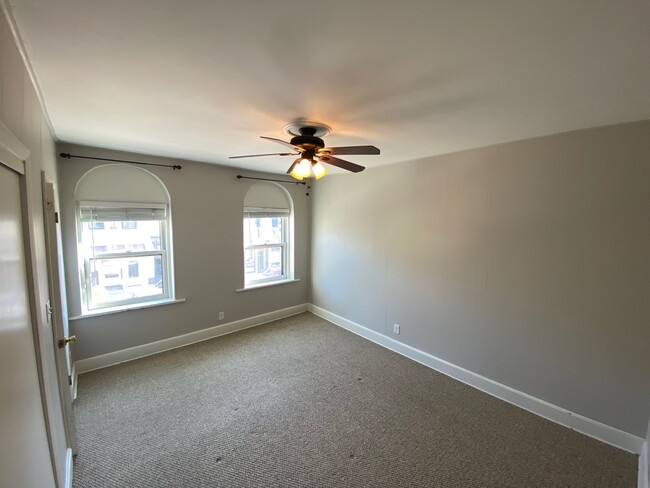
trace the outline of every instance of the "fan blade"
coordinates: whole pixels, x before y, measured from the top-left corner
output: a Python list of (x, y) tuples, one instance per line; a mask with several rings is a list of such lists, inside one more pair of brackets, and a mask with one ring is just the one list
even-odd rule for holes
[(356, 146), (334, 147), (330, 147), (324, 148), (319, 150), (319, 152), (324, 152), (335, 155), (376, 155), (380, 154), (380, 151), (376, 146), (367, 145), (365, 146)]
[(366, 168), (351, 162), (334, 157), (326, 155), (316, 155), (316, 158), (322, 162), (356, 173), (363, 171)]
[(260, 154), (252, 155), (232, 156), (228, 158), (230, 159), (247, 158), (255, 157), (268, 156), (293, 156), (301, 154), (299, 153), (272, 153), (268, 154)]
[(304, 149), (298, 146), (295, 146), (288, 142), (278, 139), (264, 136), (260, 136), (261, 138), (275, 142), (290, 147), (295, 150), (300, 152), (304, 152)]

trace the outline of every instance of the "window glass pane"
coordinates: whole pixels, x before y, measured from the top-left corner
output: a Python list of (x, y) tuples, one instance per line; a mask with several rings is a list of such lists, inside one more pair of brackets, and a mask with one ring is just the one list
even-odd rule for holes
[[(82, 239), (82, 245), (88, 258), (104, 252), (119, 253), (131, 251), (139, 252), (146, 251), (162, 250), (162, 226), (160, 221), (118, 222), (107, 221), (109, 222), (93, 222), (83, 226)], [(101, 228), (96, 226), (102, 224)]]
[(255, 217), (251, 218), (244, 218), (244, 246), (254, 245), (275, 244), (283, 243), (285, 238), (284, 235), (284, 228), (283, 221), (286, 219), (282, 217), (270, 217), (258, 218)]
[(285, 277), (285, 268), (283, 247), (279, 246), (270, 246), (262, 248), (247, 249), (244, 251), (245, 269), (245, 282), (247, 283), (264, 280), (264, 281), (278, 279)]
[(133, 260), (129, 262), (128, 268), (128, 272), (129, 278), (137, 278), (139, 275), (139, 264), (137, 260)]
[(162, 270), (162, 255), (134, 257), (89, 259), (91, 285), (91, 302), (95, 304), (104, 304), (129, 300), (139, 297), (152, 297), (165, 294)]

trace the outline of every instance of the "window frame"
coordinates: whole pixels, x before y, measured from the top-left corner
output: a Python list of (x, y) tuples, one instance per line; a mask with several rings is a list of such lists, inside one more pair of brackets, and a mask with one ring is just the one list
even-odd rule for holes
[[(293, 273), (290, 256), (292, 242), (290, 232), (291, 227), (290, 220), (292, 215), (290, 209), (265, 208), (257, 207), (244, 207), (243, 220), (242, 220), (245, 227), (247, 218), (251, 219), (258, 218), (277, 218), (281, 219), (282, 231), (283, 240), (279, 243), (259, 244), (249, 244), (244, 241), (243, 244), (244, 258), (243, 262), (244, 268), (244, 288), (254, 288), (261, 285), (282, 282), (293, 279)], [(282, 274), (279, 276), (272, 276), (251, 280), (247, 280), (246, 271), (246, 252), (250, 250), (278, 248), (282, 247)], [(264, 214), (264, 217), (254, 217), (255, 214)], [(271, 217), (267, 214), (276, 214)], [(245, 234), (242, 231), (242, 240)]]
[[(76, 201), (77, 249), (79, 264), (79, 273), (83, 312), (92, 313), (108, 309), (115, 309), (128, 308), (138, 304), (145, 304), (167, 300), (174, 299), (173, 279), (172, 272), (173, 268), (171, 246), (171, 217), (169, 203), (141, 203), (106, 201), (82, 201)], [(135, 251), (126, 249), (122, 252), (110, 252), (88, 253), (94, 249), (87, 249), (82, 245), (83, 241), (84, 225), (90, 224), (89, 232), (95, 230), (93, 224), (101, 221), (82, 221), (81, 207), (114, 208), (119, 209), (138, 208), (165, 209), (165, 219), (156, 220), (160, 225), (160, 244), (161, 249), (148, 251)], [(137, 297), (115, 301), (92, 301), (92, 276), (91, 261), (96, 261), (102, 259), (127, 259), (160, 255), (162, 268), (162, 293), (156, 295)], [(127, 230), (120, 225), (119, 231)], [(101, 230), (107, 231), (105, 227)]]

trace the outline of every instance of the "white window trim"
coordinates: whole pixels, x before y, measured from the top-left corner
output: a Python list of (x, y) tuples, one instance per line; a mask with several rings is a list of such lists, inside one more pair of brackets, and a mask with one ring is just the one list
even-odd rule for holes
[(72, 321), (99, 316), (101, 316), (119, 313), (144, 309), (179, 303), (183, 303), (187, 301), (185, 298), (175, 299), (168, 298), (159, 300), (125, 306), (110, 307), (86, 312), (81, 315), (69, 317), (68, 320)]
[(235, 292), (239, 293), (240, 292), (244, 292), (264, 288), (287, 284), (296, 282), (300, 282), (302, 280), (299, 278), (292, 279), (286, 279), (281, 281), (277, 281), (266, 283), (262, 283), (257, 285), (253, 285), (243, 288), (236, 289)]
[[(79, 267), (79, 278), (82, 308), (81, 314), (78, 318), (103, 314), (102, 312), (111, 313), (170, 303), (176, 303), (173, 276), (173, 266), (171, 212), (170, 205), (162, 203), (99, 201), (82, 200), (76, 202), (77, 252)], [(81, 245), (82, 240), (83, 226), (86, 222), (82, 222), (81, 213), (81, 207), (94, 207), (110, 208), (153, 208), (166, 210), (166, 218), (159, 221), (161, 225), (161, 241), (163, 249), (152, 251), (133, 251), (121, 253), (109, 252), (100, 252), (91, 257), (86, 255)], [(161, 254), (163, 271), (163, 293), (146, 297), (137, 297), (117, 302), (103, 302), (92, 304), (89, 296), (91, 284), (90, 259), (115, 258), (123, 258), (143, 256), (155, 256)]]
[[(283, 242), (271, 244), (244, 245), (244, 251), (254, 249), (273, 248), (282, 247), (282, 257), (284, 265), (284, 273), (280, 276), (264, 278), (247, 282), (244, 271), (244, 287), (235, 291), (241, 291), (269, 286), (276, 284), (280, 284), (298, 281), (294, 279), (293, 264), (293, 239), (291, 230), (293, 229), (293, 210), (290, 208), (282, 217), (282, 222), (284, 238)], [(273, 213), (279, 210), (275, 208), (245, 208), (242, 222), (245, 222), (245, 217), (247, 213), (251, 214), (258, 213)]]

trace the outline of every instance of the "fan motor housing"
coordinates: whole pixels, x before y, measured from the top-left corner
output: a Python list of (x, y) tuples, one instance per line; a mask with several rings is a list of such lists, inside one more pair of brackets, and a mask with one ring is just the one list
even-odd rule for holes
[(316, 149), (325, 147), (324, 141), (321, 138), (310, 135), (302, 135), (291, 138), (290, 144), (301, 147), (305, 149)]

